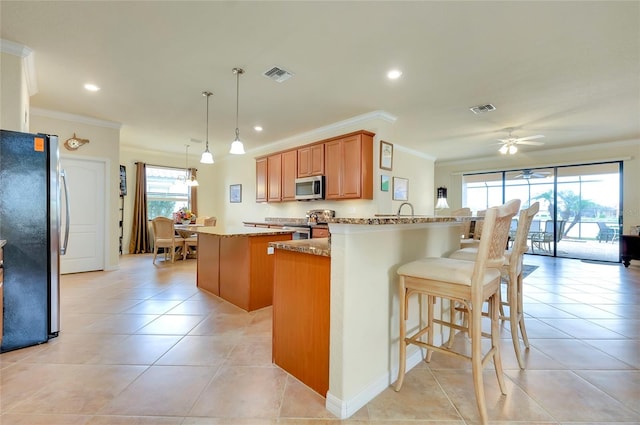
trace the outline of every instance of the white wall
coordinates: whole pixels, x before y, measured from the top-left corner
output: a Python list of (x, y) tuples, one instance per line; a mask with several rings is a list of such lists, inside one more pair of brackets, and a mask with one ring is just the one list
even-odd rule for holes
[[(405, 149), (399, 145), (395, 145), (393, 172), (378, 169), (379, 139), (394, 143), (393, 126), (394, 118), (384, 113), (373, 113), (357, 117), (281, 141), (275, 142), (241, 156), (228, 155), (222, 158), (216, 158), (213, 165), (199, 164), (199, 156), (204, 147), (196, 147), (190, 151), (189, 165), (198, 169), (198, 216), (216, 216), (217, 226), (232, 227), (241, 226), (243, 221), (262, 221), (267, 217), (304, 218), (306, 210), (324, 208), (336, 210), (336, 216), (353, 217), (371, 216), (376, 213), (395, 212), (401, 201), (391, 201), (391, 192), (380, 192), (380, 174), (409, 178), (409, 201), (414, 204), (416, 214), (431, 214), (433, 210), (433, 159)], [(374, 132), (374, 200), (365, 200), (259, 203), (255, 202), (255, 157), (356, 131), (362, 129)], [(157, 165), (184, 167), (184, 157), (158, 152), (142, 151), (128, 147), (124, 139), (119, 162), (127, 167), (128, 194), (125, 204), (125, 252), (128, 252), (131, 228), (131, 213), (133, 206), (133, 190), (135, 183), (135, 162), (139, 161)], [(242, 184), (242, 203), (229, 203), (229, 186), (233, 184)]]
[[(29, 132), (29, 116), (28, 112), (29, 104), (29, 100), (26, 75), (25, 62), (19, 51), (12, 53), (8, 53), (3, 51), (0, 57), (0, 100), (0, 128), (7, 130), (22, 132)], [(5, 42), (3, 40), (3, 50), (5, 46)]]
[[(65, 157), (77, 159), (87, 159), (105, 161), (107, 170), (107, 183), (105, 204), (107, 210), (105, 216), (107, 223), (105, 269), (112, 269), (117, 268), (119, 261), (119, 216), (118, 212), (119, 204), (119, 143), (120, 125), (79, 116), (32, 108), (31, 113), (30, 132), (35, 133), (39, 132), (59, 136), (61, 157)], [(75, 132), (77, 137), (91, 140), (76, 151), (66, 150), (62, 145), (65, 140), (72, 137)]]

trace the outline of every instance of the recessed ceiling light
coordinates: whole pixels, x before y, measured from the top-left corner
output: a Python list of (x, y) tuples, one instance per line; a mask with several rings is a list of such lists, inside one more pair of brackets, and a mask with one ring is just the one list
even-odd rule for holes
[(398, 70), (392, 70), (387, 73), (387, 77), (390, 79), (397, 79), (402, 75), (402, 71)]
[(84, 85), (84, 87), (86, 90), (96, 92), (100, 90), (100, 87), (94, 84), (88, 83)]
[(254, 126), (254, 130), (257, 132), (261, 132), (263, 129), (262, 127), (257, 125), (258, 126)]

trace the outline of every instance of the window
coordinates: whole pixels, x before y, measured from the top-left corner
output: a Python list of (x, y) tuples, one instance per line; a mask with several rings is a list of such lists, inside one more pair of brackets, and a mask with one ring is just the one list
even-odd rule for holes
[(173, 213), (183, 207), (190, 208), (190, 188), (185, 183), (186, 169), (152, 166), (146, 165), (146, 172), (147, 210), (149, 220), (159, 216), (163, 216), (169, 218), (173, 218)]

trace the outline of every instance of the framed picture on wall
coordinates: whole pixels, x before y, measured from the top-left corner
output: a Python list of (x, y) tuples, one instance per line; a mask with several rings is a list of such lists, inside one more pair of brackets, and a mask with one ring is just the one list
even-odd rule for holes
[(389, 191), (390, 181), (390, 177), (387, 175), (381, 175), (380, 191), (387, 192)]
[(380, 140), (380, 169), (388, 170), (391, 171), (393, 163), (393, 144)]
[(407, 201), (408, 199), (408, 179), (405, 178), (393, 177), (393, 193), (392, 200)]
[(242, 201), (242, 185), (240, 184), (232, 184), (234, 185), (230, 185), (230, 202), (233, 203), (241, 203)]
[(126, 173), (126, 168), (124, 165), (120, 165), (120, 196), (126, 196), (127, 194)]

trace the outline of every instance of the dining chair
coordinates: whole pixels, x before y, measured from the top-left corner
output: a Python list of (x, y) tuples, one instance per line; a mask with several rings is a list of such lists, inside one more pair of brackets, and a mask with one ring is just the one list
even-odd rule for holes
[[(469, 229), (469, 233), (466, 238), (461, 240), (461, 245), (463, 248), (468, 247), (478, 247), (480, 238), (482, 234), (483, 223), (483, 219), (473, 221), (473, 230)], [(478, 217), (483, 217), (487, 210), (479, 210), (476, 215)], [(471, 228), (471, 221), (470, 226)]]
[[(185, 244), (183, 252), (183, 260), (186, 259), (188, 254), (191, 253), (197, 252), (197, 247), (198, 243), (197, 234), (193, 233), (188, 237), (183, 239)], [(203, 217), (197, 217), (195, 225), (208, 226), (215, 226), (217, 221), (216, 217), (210, 217), (207, 216)]]
[[(473, 384), (475, 389), (476, 401), (482, 424), (486, 425), (488, 420), (482, 373), (484, 366), (489, 360), (493, 361), (499, 386), (502, 394), (506, 393), (499, 347), (500, 343), (499, 330), (499, 298), (501, 271), (504, 261), (504, 252), (511, 220), (518, 212), (520, 205), (520, 199), (514, 199), (501, 206), (489, 208), (486, 212), (477, 254), (475, 261), (470, 261), (439, 257), (431, 257), (419, 259), (400, 266), (397, 271), (399, 278), (399, 313), (400, 317), (399, 348), (399, 372), (395, 387), (396, 392), (401, 389), (406, 371), (406, 357), (407, 345), (412, 344), (427, 350), (425, 361), (430, 363), (433, 352), (444, 353), (469, 360), (472, 365)], [(434, 345), (434, 333), (439, 332), (435, 325), (447, 327), (451, 330), (467, 330), (453, 321), (433, 317), (436, 299), (447, 300), (452, 304), (458, 303), (464, 306), (468, 312), (468, 332), (471, 343), (470, 355), (443, 345), (438, 346)], [(415, 293), (421, 298), (426, 295), (426, 323), (421, 321), (418, 328), (411, 336), (407, 336), (407, 322), (409, 315), (409, 298)], [(491, 320), (490, 347), (483, 355), (482, 340), (482, 305), (488, 300), (490, 322)]]
[[(471, 209), (467, 207), (463, 207), (452, 211), (450, 216), (457, 217), (471, 217)], [(471, 221), (467, 220), (461, 224), (461, 240), (464, 239), (469, 238), (470, 233)]]
[[(517, 226), (512, 246), (504, 252), (505, 262), (501, 269), (502, 281), (506, 286), (507, 301), (502, 300), (502, 291), (500, 291), (500, 320), (508, 319), (515, 353), (520, 368), (525, 369), (520, 347), (519, 331), (526, 349), (530, 348), (525, 326), (523, 307), (523, 268), (524, 254), (528, 249), (527, 239), (533, 218), (539, 210), (539, 202), (536, 202), (528, 208), (521, 211), (517, 220)], [(448, 258), (475, 261), (478, 253), (477, 248), (465, 248), (453, 252)], [(506, 315), (503, 307), (508, 307), (509, 315)], [(449, 346), (453, 344), (453, 339), (449, 338)]]
[(169, 253), (173, 264), (175, 257), (176, 248), (181, 248), (184, 252), (184, 239), (175, 234), (175, 225), (173, 220), (165, 217), (157, 217), (152, 219), (152, 223), (154, 242), (154, 251), (153, 264), (155, 264), (157, 253), (160, 248), (164, 249), (165, 258), (166, 260)]

